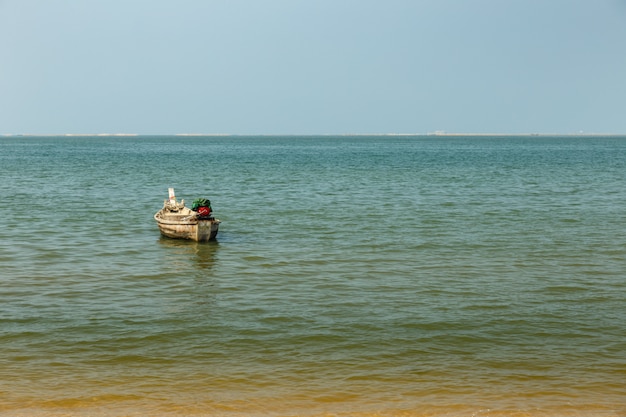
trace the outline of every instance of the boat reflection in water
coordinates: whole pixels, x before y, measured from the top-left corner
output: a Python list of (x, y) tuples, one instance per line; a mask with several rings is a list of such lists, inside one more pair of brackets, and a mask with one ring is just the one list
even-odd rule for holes
[(201, 243), (189, 240), (173, 239), (162, 236), (159, 239), (159, 243), (165, 247), (173, 250), (166, 255), (166, 259), (170, 258), (172, 264), (177, 265), (181, 270), (192, 269), (208, 270), (213, 268), (215, 262), (215, 258), (219, 245), (218, 241), (212, 241), (208, 243)]

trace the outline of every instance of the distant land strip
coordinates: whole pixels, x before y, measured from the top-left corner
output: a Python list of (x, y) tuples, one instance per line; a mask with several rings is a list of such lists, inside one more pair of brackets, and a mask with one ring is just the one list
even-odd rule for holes
[(571, 133), (461, 133), (437, 131), (436, 132), (420, 133), (321, 133), (317, 134), (313, 133), (295, 133), (271, 134), (261, 133), (257, 134), (251, 133), (242, 134), (220, 133), (177, 133), (173, 134), (153, 133), (88, 133), (36, 134), (26, 133), (20, 134), (8, 133), (0, 134), (3, 137), (127, 137), (150, 136), (204, 137), (256, 136), (271, 136), (286, 137), (290, 136), (299, 137), (330, 136), (410, 136), (426, 136), (449, 137), (566, 137), (570, 136), (575, 137), (596, 137), (600, 136), (607, 137), (614, 137), (626, 136), (626, 133), (601, 133), (593, 132), (589, 133), (585, 132)]

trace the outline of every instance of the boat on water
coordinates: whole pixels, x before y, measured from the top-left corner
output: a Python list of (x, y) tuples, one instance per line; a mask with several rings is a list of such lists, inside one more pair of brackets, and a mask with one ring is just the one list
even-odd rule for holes
[(187, 239), (202, 242), (216, 239), (218, 232), (220, 220), (215, 218), (212, 213), (212, 208), (208, 199), (195, 199), (191, 208), (186, 207), (183, 199), (177, 203), (173, 187), (169, 189), (169, 199), (164, 200), (163, 208), (153, 216), (156, 221), (162, 235), (170, 238), (181, 239)]

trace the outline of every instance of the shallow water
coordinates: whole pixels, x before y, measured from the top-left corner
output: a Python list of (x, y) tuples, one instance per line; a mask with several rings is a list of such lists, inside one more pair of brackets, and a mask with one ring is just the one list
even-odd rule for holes
[[(613, 137), (327, 137), (13, 137), (0, 139), (0, 180), (6, 192), (0, 234), (0, 414), (10, 416), (330, 415), (351, 416), (626, 416), (626, 280), (626, 139)], [(167, 187), (175, 187), (179, 199), (210, 198), (217, 217), (222, 220), (218, 241), (204, 244), (161, 238), (152, 217), (167, 197)]]

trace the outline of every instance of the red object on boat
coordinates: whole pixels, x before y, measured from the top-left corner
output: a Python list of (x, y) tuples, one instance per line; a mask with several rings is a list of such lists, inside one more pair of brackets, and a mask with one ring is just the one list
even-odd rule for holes
[(211, 209), (209, 207), (203, 206), (201, 207), (199, 207), (197, 211), (200, 216), (207, 216), (211, 213)]

